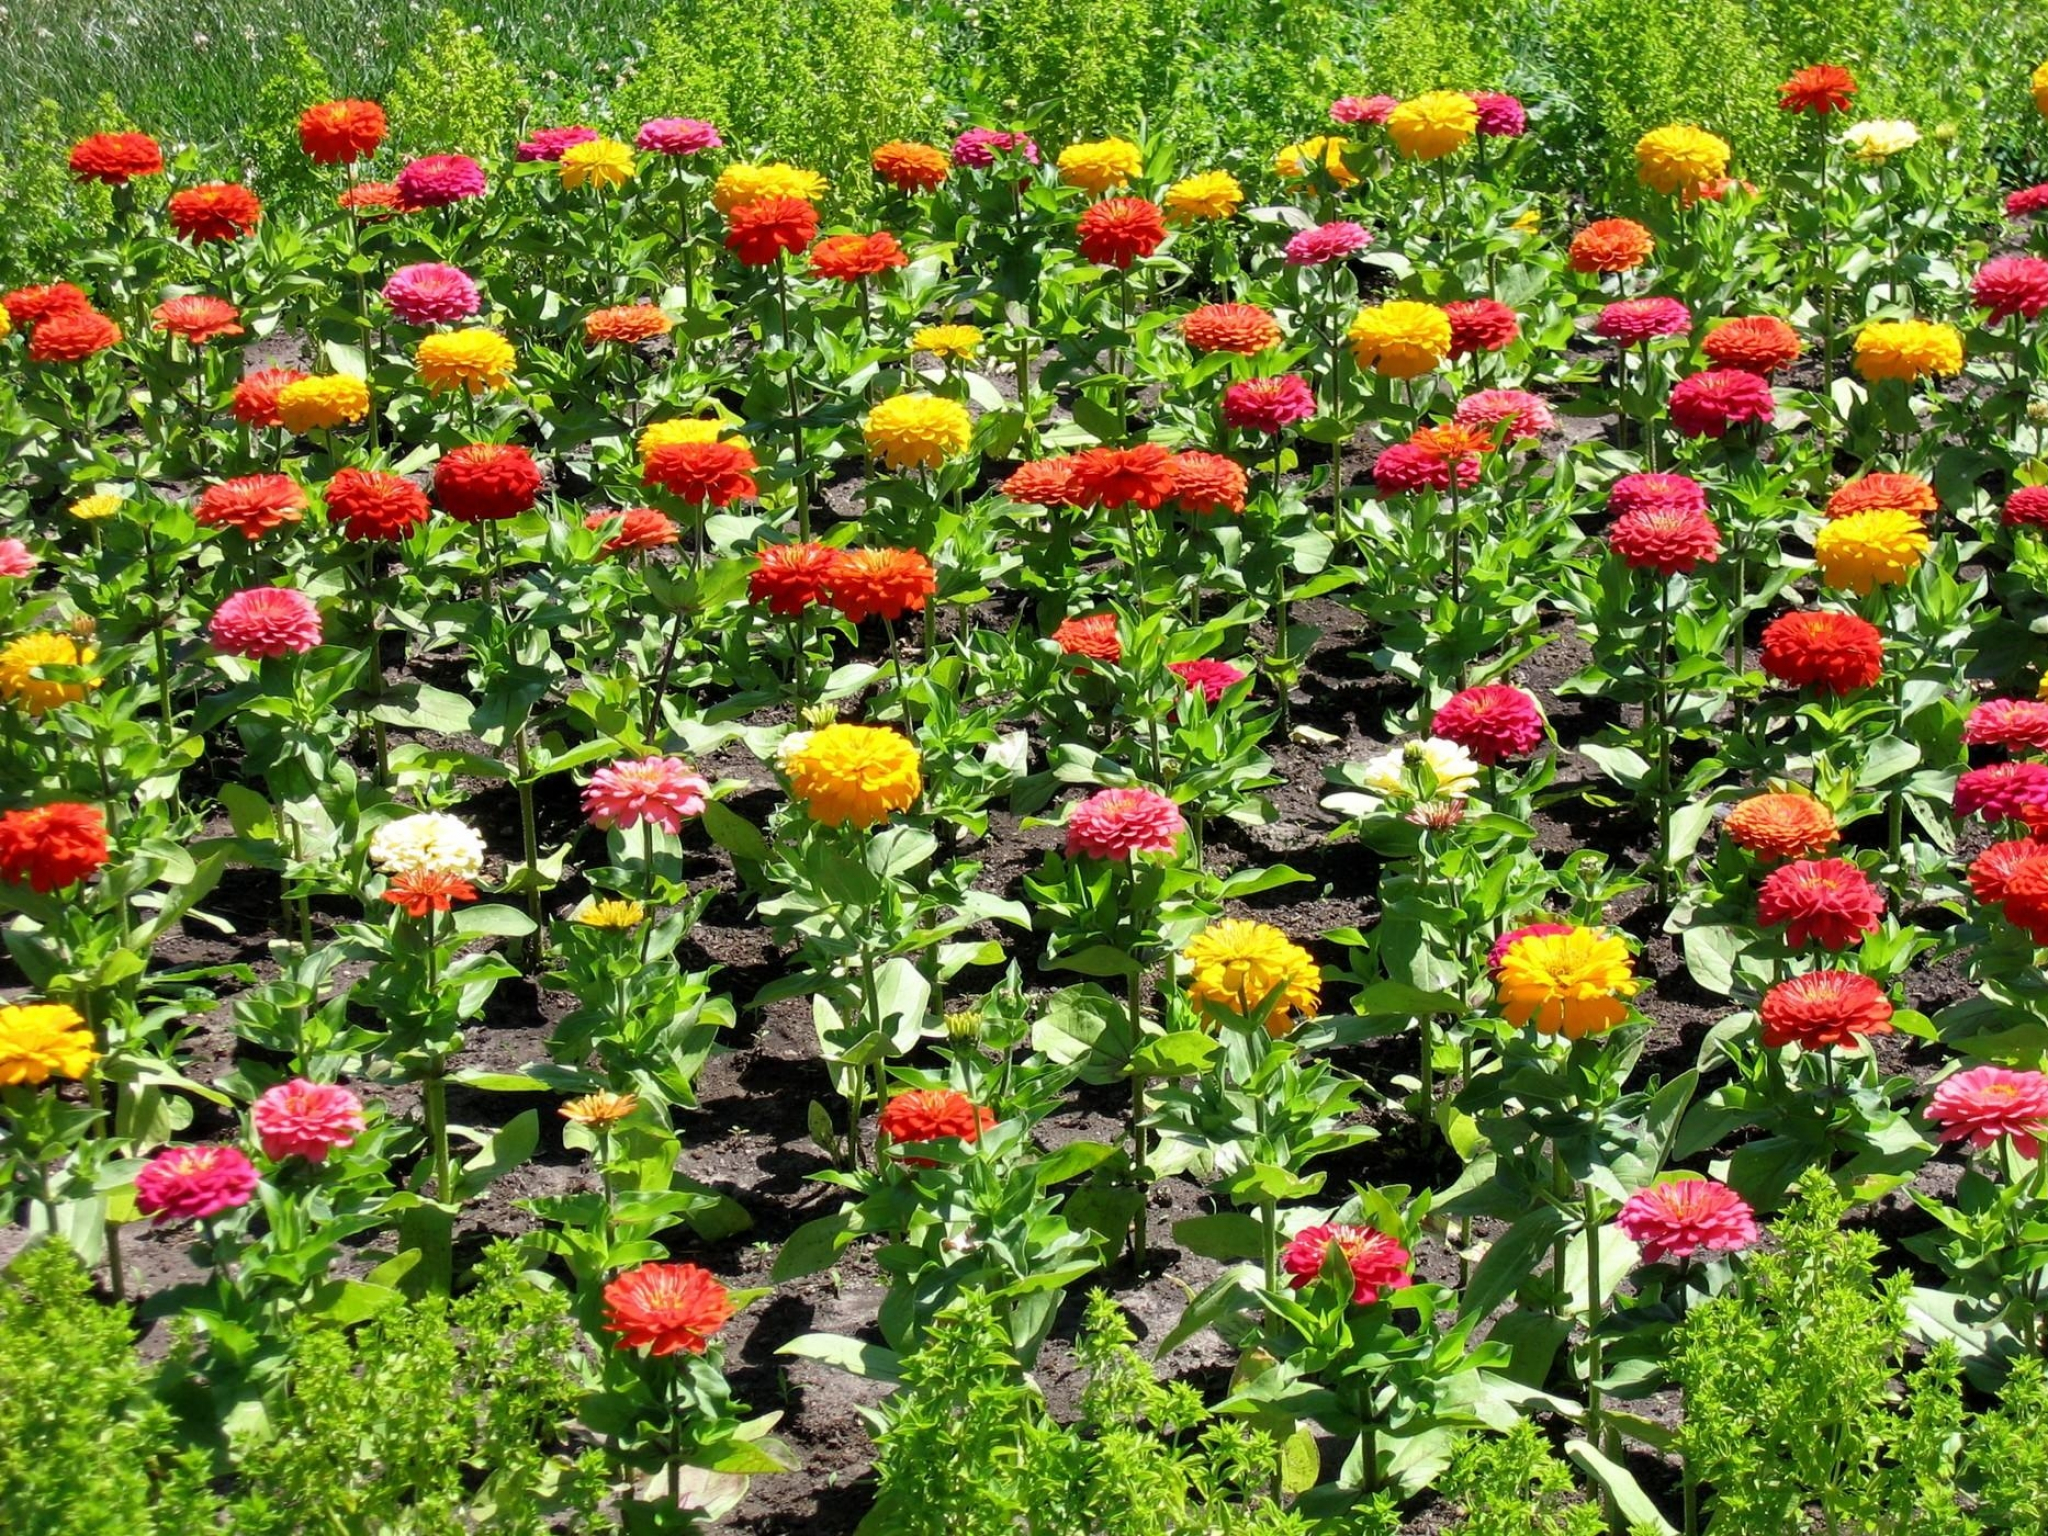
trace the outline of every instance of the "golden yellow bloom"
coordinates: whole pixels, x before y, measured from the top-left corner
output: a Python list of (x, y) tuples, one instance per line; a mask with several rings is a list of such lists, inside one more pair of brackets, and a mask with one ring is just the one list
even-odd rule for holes
[(898, 471), (914, 467), (935, 468), (969, 448), (973, 426), (966, 408), (954, 400), (923, 394), (905, 394), (881, 402), (869, 412), (863, 427), (867, 447), (886, 467)]
[(1183, 954), (1192, 972), (1186, 991), (1197, 1005), (1212, 1005), (1245, 1018), (1262, 1018), (1267, 1031), (1276, 1037), (1290, 1032), (1296, 1015), (1314, 1017), (1320, 1002), (1320, 974), (1312, 957), (1277, 928), (1259, 922), (1223, 918), (1208, 925), (1189, 942)]
[(922, 789), (917, 749), (900, 734), (884, 728), (834, 723), (807, 734), (801, 745), (781, 758), (795, 797), (803, 802), (812, 818), (826, 825), (869, 828), (914, 803)]
[(713, 187), (712, 200), (719, 212), (728, 214), (738, 207), (775, 197), (789, 197), (815, 202), (827, 193), (828, 183), (817, 173), (778, 162), (763, 164), (732, 164), (720, 173)]
[(34, 716), (61, 705), (82, 699), (88, 690), (101, 686), (98, 679), (81, 682), (66, 681), (39, 675), (41, 667), (78, 668), (89, 666), (96, 658), (96, 648), (78, 643), (72, 636), (48, 631), (34, 631), (17, 637), (0, 649), (0, 698), (19, 704)]
[(1065, 184), (1081, 188), (1097, 196), (1123, 186), (1142, 173), (1143, 161), (1138, 146), (1126, 140), (1112, 137), (1099, 141), (1073, 144), (1062, 150), (1057, 160), (1060, 178)]
[(431, 391), (461, 388), (473, 395), (509, 384), (516, 361), (515, 351), (507, 339), (488, 329), (468, 328), (454, 331), (433, 333), (422, 339), (415, 353), (416, 372)]
[(1170, 222), (1181, 224), (1228, 218), (1241, 206), (1245, 196), (1242, 186), (1230, 172), (1219, 170), (1200, 173), (1177, 182), (1168, 188), (1162, 199), (1162, 205)]
[(96, 521), (108, 518), (119, 512), (127, 498), (114, 494), (100, 493), (79, 498), (71, 503), (67, 510), (70, 517), (83, 521)]
[(0, 1005), (0, 1086), (39, 1086), (53, 1076), (83, 1079), (100, 1054), (81, 1014), (66, 1004), (42, 1003)]
[(1732, 151), (1727, 141), (1694, 126), (1674, 125), (1651, 130), (1640, 139), (1636, 147), (1639, 180), (1651, 189), (1667, 195), (1691, 191), (1724, 177)]
[(976, 326), (959, 324), (922, 327), (912, 337), (913, 348), (931, 353), (942, 358), (950, 358), (963, 361), (973, 359), (983, 340), (983, 333)]
[(12, 333), (13, 327), (11, 319), (4, 308), (0, 306), (0, 339), (4, 339)]
[(1340, 188), (1355, 185), (1359, 178), (1344, 162), (1343, 156), (1350, 142), (1341, 136), (1322, 136), (1318, 135), (1285, 147), (1276, 155), (1274, 172), (1284, 180), (1299, 180), (1309, 176), (1320, 167)]
[(1823, 583), (1862, 595), (1880, 586), (1894, 585), (1906, 580), (1921, 563), (1929, 547), (1930, 539), (1919, 517), (1910, 512), (1883, 509), (1854, 513), (1831, 521), (1822, 528), (1816, 540), (1815, 551)]
[(1597, 929), (1575, 927), (1567, 934), (1530, 934), (1515, 942), (1501, 959), (1498, 976), (1498, 994), (1504, 1017), (1517, 1026), (1533, 1022), (1540, 1033), (1576, 1040), (1609, 1029), (1627, 1017), (1623, 999), (1633, 996), (1641, 984), (1633, 974), (1632, 959), (1623, 940)]
[(591, 901), (580, 907), (572, 916), (572, 920), (582, 926), (600, 930), (625, 931), (637, 928), (645, 918), (645, 908), (638, 902), (620, 899), (602, 899)]
[(1917, 144), (1921, 136), (1916, 124), (1905, 120), (1869, 120), (1852, 125), (1843, 133), (1843, 143), (1851, 149), (1855, 159), (1868, 163), (1881, 163)]
[(622, 142), (608, 137), (571, 145), (557, 163), (561, 184), (568, 189), (592, 188), (599, 190), (620, 186), (631, 180), (635, 173), (635, 162), (632, 150)]
[(637, 439), (638, 451), (643, 463), (654, 449), (664, 446), (725, 441), (742, 448), (750, 447), (743, 438), (730, 431), (730, 423), (714, 416), (657, 421), (646, 425)]
[(296, 381), (285, 386), (278, 392), (277, 405), (280, 421), (288, 431), (298, 434), (360, 422), (368, 415), (371, 397), (364, 379), (344, 374), (327, 374)]
[(1951, 375), (1962, 371), (1965, 347), (1960, 333), (1950, 325), (1917, 320), (1870, 323), (1858, 332), (1855, 343), (1855, 368), (1867, 381), (1891, 380), (1911, 382), (1925, 375)]
[(1540, 232), (1542, 222), (1540, 212), (1537, 208), (1532, 206), (1515, 219), (1509, 227), (1513, 232), (1525, 235), (1534, 235)]
[(567, 1120), (580, 1125), (609, 1127), (628, 1117), (638, 1105), (637, 1095), (601, 1091), (569, 1100), (559, 1107), (558, 1113)]
[(2044, 61), (2033, 73), (2031, 80), (2031, 89), (2037, 109), (2044, 117), (2048, 117), (2048, 61)]
[(1391, 378), (1404, 379), (1420, 376), (1437, 367), (1448, 354), (1452, 340), (1450, 321), (1444, 310), (1433, 304), (1410, 300), (1395, 300), (1363, 309), (1346, 331), (1357, 365)]
[(1432, 91), (1400, 104), (1387, 117), (1385, 127), (1402, 157), (1430, 162), (1455, 152), (1473, 137), (1477, 124), (1476, 106), (1468, 94), (1453, 91)]

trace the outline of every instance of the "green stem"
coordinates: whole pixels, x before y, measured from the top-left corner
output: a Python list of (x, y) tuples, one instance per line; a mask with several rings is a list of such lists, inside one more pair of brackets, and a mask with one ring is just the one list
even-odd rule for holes
[(789, 411), (795, 483), (798, 495), (799, 538), (807, 543), (811, 538), (811, 479), (805, 462), (803, 412), (795, 343), (790, 322), (787, 269), (783, 259), (777, 256), (775, 288), (780, 322), (779, 341), (790, 357), (786, 378), (786, 404)]

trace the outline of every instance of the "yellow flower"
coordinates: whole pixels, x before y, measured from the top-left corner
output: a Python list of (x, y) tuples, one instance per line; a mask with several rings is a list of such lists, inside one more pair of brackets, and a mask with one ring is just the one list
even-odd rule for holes
[(1532, 206), (1515, 219), (1509, 227), (1513, 232), (1525, 235), (1536, 235), (1540, 230), (1542, 222), (1540, 212), (1536, 207)]
[(1906, 580), (1922, 562), (1931, 541), (1918, 515), (1905, 511), (1881, 509), (1855, 513), (1828, 522), (1819, 532), (1814, 549), (1824, 584), (1863, 595), (1880, 586), (1894, 585)]
[(638, 902), (619, 899), (590, 900), (572, 915), (572, 920), (582, 926), (600, 930), (623, 931), (637, 928), (645, 918), (645, 908)]
[(1400, 104), (1387, 117), (1385, 127), (1402, 157), (1430, 162), (1455, 152), (1471, 139), (1477, 126), (1476, 106), (1467, 94), (1453, 91), (1432, 91)]
[(12, 322), (4, 307), (0, 307), (0, 339), (4, 339), (12, 333), (13, 329)]
[(1434, 304), (1410, 300), (1394, 300), (1364, 309), (1346, 330), (1357, 365), (1391, 378), (1404, 379), (1420, 376), (1437, 367), (1449, 353), (1452, 329), (1446, 312)]
[(1069, 185), (1081, 188), (1097, 196), (1123, 186), (1142, 173), (1143, 161), (1138, 146), (1126, 140), (1113, 137), (1099, 141), (1072, 144), (1060, 152), (1057, 162), (1061, 180)]
[(1872, 163), (1880, 163), (1918, 144), (1921, 136), (1916, 124), (1905, 120), (1869, 120), (1849, 126), (1843, 134), (1843, 143), (1849, 147), (1857, 160)]
[(983, 340), (983, 334), (979, 328), (961, 323), (924, 327), (915, 332), (912, 338), (913, 348), (931, 353), (940, 357), (965, 361), (973, 358)]
[(573, 145), (564, 151), (558, 163), (558, 172), (562, 186), (572, 190), (586, 187), (601, 190), (622, 185), (631, 180), (635, 173), (635, 161), (631, 149), (619, 140), (600, 138)]
[(53, 1076), (82, 1079), (100, 1054), (81, 1015), (68, 1005), (51, 1003), (0, 1005), (0, 1086), (39, 1086)]
[(279, 417), (287, 431), (299, 434), (360, 422), (367, 416), (370, 406), (369, 390), (364, 380), (346, 374), (327, 374), (296, 381), (283, 387), (277, 397)]
[(1341, 136), (1322, 136), (1318, 135), (1284, 147), (1275, 158), (1274, 171), (1284, 180), (1301, 180), (1320, 168), (1340, 187), (1355, 185), (1359, 178), (1344, 162), (1343, 156), (1350, 142)]
[(891, 812), (908, 808), (922, 791), (917, 749), (900, 734), (883, 728), (836, 723), (807, 734), (801, 745), (781, 760), (795, 796), (804, 803), (812, 818), (828, 826), (852, 825), (863, 830), (885, 820)]
[(638, 451), (643, 463), (655, 448), (672, 445), (709, 443), (723, 440), (743, 448), (749, 446), (743, 438), (730, 432), (730, 424), (720, 419), (699, 417), (652, 422), (642, 430), (637, 441)]
[(98, 678), (80, 682), (65, 681), (40, 675), (40, 668), (84, 668), (97, 659), (94, 647), (80, 645), (72, 636), (48, 631), (35, 631), (19, 636), (0, 649), (0, 698), (18, 703), (32, 715), (40, 715), (52, 708), (82, 699), (88, 690), (101, 686)]
[(1320, 1002), (1320, 972), (1312, 957), (1280, 930), (1264, 923), (1224, 918), (1208, 925), (1189, 942), (1183, 954), (1192, 972), (1186, 991), (1196, 1005), (1212, 1005), (1244, 1018), (1260, 1018), (1270, 1035), (1288, 1034), (1296, 1014), (1313, 1018)]
[(639, 1102), (636, 1095), (601, 1091), (569, 1100), (560, 1107), (558, 1114), (574, 1123), (589, 1126), (612, 1126), (632, 1114)]
[(429, 334), (418, 346), (415, 357), (418, 374), (431, 391), (463, 388), (473, 395), (508, 384), (517, 359), (513, 347), (505, 338), (483, 327)]
[(79, 498), (71, 503), (67, 510), (70, 517), (83, 521), (96, 521), (108, 518), (119, 512), (127, 498), (114, 494), (100, 493)]
[(1726, 172), (1732, 149), (1726, 141), (1695, 126), (1674, 125), (1651, 130), (1640, 139), (1636, 147), (1639, 181), (1657, 192), (1669, 195), (1695, 190), (1703, 185), (1717, 182)]
[(2048, 61), (2044, 61), (2033, 73), (2031, 80), (2031, 89), (2037, 109), (2044, 117), (2048, 117)]
[(1514, 943), (1499, 963), (1498, 994), (1504, 1017), (1517, 1026), (1533, 1022), (1540, 1033), (1575, 1040), (1610, 1029), (1626, 1017), (1625, 999), (1634, 995), (1640, 984), (1633, 974), (1632, 959), (1623, 940), (1597, 929), (1575, 927), (1567, 934), (1531, 934)]
[(1163, 195), (1162, 204), (1169, 221), (1178, 224), (1229, 218), (1235, 213), (1244, 200), (1244, 191), (1235, 177), (1227, 171), (1217, 170), (1197, 174), (1175, 183)]
[(829, 190), (826, 180), (814, 172), (778, 162), (765, 164), (732, 164), (720, 173), (713, 187), (712, 200), (719, 212), (727, 214), (744, 205), (776, 197), (789, 197), (815, 202)]
[(947, 459), (967, 450), (972, 437), (972, 423), (966, 408), (954, 400), (923, 394), (905, 394), (883, 401), (872, 409), (863, 423), (867, 449), (888, 468), (901, 471), (913, 467), (936, 468)]
[(1925, 375), (1951, 375), (1962, 371), (1965, 347), (1960, 333), (1952, 326), (1915, 319), (1895, 322), (1872, 322), (1858, 332), (1855, 343), (1855, 367), (1867, 381), (1896, 380), (1911, 382)]

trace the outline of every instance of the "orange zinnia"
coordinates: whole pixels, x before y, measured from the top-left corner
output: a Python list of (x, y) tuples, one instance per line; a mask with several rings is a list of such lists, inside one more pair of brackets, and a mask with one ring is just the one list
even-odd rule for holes
[(921, 552), (905, 549), (870, 549), (845, 551), (834, 565), (826, 584), (830, 602), (854, 624), (876, 615), (893, 624), (907, 611), (921, 611), (936, 590), (936, 571)]
[(1614, 274), (1633, 270), (1647, 260), (1655, 247), (1655, 240), (1647, 228), (1632, 220), (1617, 218), (1597, 221), (1580, 230), (1572, 239), (1569, 250), (1569, 261), (1574, 272)]
[(1737, 805), (1726, 820), (1726, 834), (1738, 845), (1762, 857), (1783, 860), (1822, 853), (1840, 839), (1832, 812), (1812, 795), (1796, 792), (1776, 792), (1753, 796)]

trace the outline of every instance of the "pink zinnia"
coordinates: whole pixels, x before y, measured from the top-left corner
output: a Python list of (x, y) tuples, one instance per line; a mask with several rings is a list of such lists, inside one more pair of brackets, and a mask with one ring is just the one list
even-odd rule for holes
[(1486, 961), (1489, 972), (1497, 978), (1508, 954), (1518, 942), (1526, 938), (1568, 935), (1576, 930), (1573, 925), (1553, 922), (1539, 922), (1525, 925), (1502, 934), (1491, 947)]
[(2010, 495), (2002, 508), (2001, 521), (2004, 526), (2048, 528), (2048, 484), (2018, 487)]
[(1345, 124), (1383, 124), (1400, 103), (1396, 97), (1385, 95), (1362, 97), (1347, 95), (1334, 100), (1329, 109), (1329, 115), (1334, 122)]
[(1477, 116), (1476, 129), (1484, 137), (1518, 137), (1523, 135), (1528, 127), (1526, 109), (1518, 98), (1510, 94), (1490, 92), (1470, 93)]
[(1752, 1208), (1732, 1189), (1712, 1179), (1680, 1179), (1659, 1183), (1628, 1198), (1617, 1215), (1616, 1223), (1624, 1235), (1641, 1247), (1643, 1262), (1655, 1264), (1670, 1258), (1687, 1259), (1702, 1254), (1733, 1252), (1756, 1244), (1759, 1235)]
[(1284, 247), (1284, 258), (1288, 264), (1298, 266), (1320, 265), (1348, 257), (1366, 248), (1373, 237), (1363, 226), (1351, 221), (1334, 221), (1295, 233)]
[(441, 263), (419, 263), (399, 268), (383, 287), (383, 298), (400, 322), (417, 326), (452, 322), (476, 315), (481, 307), (478, 284), (460, 268)]
[(1699, 564), (1716, 562), (1722, 546), (1718, 528), (1706, 514), (1698, 511), (1647, 509), (1629, 512), (1614, 520), (1608, 534), (1610, 545), (1631, 568), (1647, 568), (1664, 577), (1689, 573)]
[(582, 806), (594, 825), (602, 829), (634, 827), (643, 819), (671, 834), (680, 833), (682, 820), (702, 814), (711, 785), (679, 758), (657, 756), (639, 760), (616, 762), (598, 770), (582, 794)]
[(593, 142), (602, 136), (596, 130), (584, 125), (573, 125), (538, 129), (516, 147), (515, 157), (518, 162), (558, 162), (568, 149), (579, 144)]
[(1959, 776), (1954, 791), (1954, 808), (1959, 817), (1978, 815), (1988, 822), (2023, 819), (2022, 813), (2029, 807), (2048, 805), (2048, 764), (2028, 761), (2002, 763), (1966, 771)]
[(1168, 664), (1167, 670), (1180, 678), (1188, 686), (1201, 692), (1206, 704), (1213, 707), (1228, 689), (1244, 679), (1247, 674), (1230, 663), (1208, 659), (1195, 659)]
[(1948, 1142), (1967, 1138), (1971, 1147), (1981, 1150), (2008, 1136), (2019, 1154), (2031, 1160), (2039, 1155), (2039, 1140), (2048, 1124), (2048, 1077), (2033, 1071), (2018, 1072), (1994, 1066), (1981, 1066), (1949, 1078), (1937, 1088), (1926, 1111), (1927, 1118), (1939, 1127), (1938, 1140)]
[(1026, 134), (977, 127), (968, 129), (957, 137), (952, 147), (951, 154), (954, 165), (967, 168), (985, 169), (993, 165), (999, 152), (1015, 152), (1032, 165), (1039, 164), (1039, 153), (1034, 141)]
[(0, 539), (0, 578), (20, 578), (30, 575), (38, 563), (38, 559), (19, 538)]
[(1705, 513), (1707, 506), (1707, 493), (1700, 483), (1682, 475), (1658, 473), (1637, 473), (1619, 477), (1609, 489), (1606, 509), (1617, 517), (1639, 511), (1688, 511)]
[(1225, 388), (1222, 399), (1223, 418), (1228, 425), (1276, 435), (1289, 425), (1312, 417), (1315, 413), (1315, 400), (1309, 385), (1299, 375), (1291, 374), (1235, 382)]
[(209, 623), (209, 639), (223, 653), (253, 659), (306, 653), (322, 642), (322, 625), (317, 609), (308, 595), (295, 589), (268, 587), (239, 591), (223, 601)]
[(2048, 701), (2021, 699), (1993, 699), (1977, 704), (1964, 725), (1963, 740), (1966, 745), (1986, 745), (2048, 752)]
[(671, 156), (691, 155), (723, 146), (723, 141), (716, 127), (709, 122), (686, 118), (661, 118), (647, 121), (638, 130), (635, 143), (639, 150)]
[(2032, 321), (2048, 309), (2048, 260), (2033, 255), (2006, 255), (1989, 260), (1973, 279), (1972, 293), (1975, 303), (1989, 311), (1989, 319), (1995, 323), (2020, 315)]
[(1100, 791), (1075, 805), (1068, 818), (1064, 851), (1069, 858), (1080, 856), (1111, 861), (1125, 861), (1135, 854), (1173, 852), (1186, 823), (1173, 801), (1152, 790), (1140, 788), (1115, 788)]
[(264, 1155), (275, 1162), (294, 1155), (314, 1163), (323, 1162), (331, 1151), (349, 1145), (366, 1127), (362, 1104), (355, 1094), (337, 1085), (315, 1083), (302, 1078), (270, 1087), (256, 1101), (252, 1109), (252, 1122)]
[(2008, 195), (2004, 204), (2006, 215), (2014, 219), (2028, 217), (2048, 211), (2048, 182), (2015, 191)]
[(1555, 426), (1554, 414), (1546, 403), (1534, 394), (1519, 389), (1500, 389), (1477, 392), (1460, 402), (1453, 413), (1454, 424), (1475, 429), (1491, 431), (1506, 425), (1505, 441), (1535, 439)]
[(1534, 697), (1511, 685), (1490, 684), (1470, 687), (1452, 696), (1433, 716), (1429, 735), (1450, 741), (1466, 749), (1483, 766), (1493, 766), (1505, 758), (1523, 756), (1535, 750), (1544, 738), (1544, 720)]
[(239, 1148), (222, 1145), (166, 1147), (137, 1173), (135, 1184), (137, 1209), (153, 1218), (153, 1225), (184, 1219), (205, 1219), (247, 1203), (258, 1187), (258, 1174), (253, 1164)]
[(1424, 490), (1449, 491), (1455, 471), (1458, 488), (1464, 489), (1476, 484), (1481, 474), (1480, 456), (1476, 454), (1460, 456), (1453, 464), (1441, 456), (1415, 444), (1406, 442), (1390, 445), (1376, 456), (1372, 472), (1376, 488), (1382, 496)]
[(1770, 425), (1775, 415), (1775, 401), (1769, 382), (1761, 376), (1741, 369), (1712, 369), (1686, 377), (1676, 385), (1669, 399), (1669, 415), (1676, 430), (1689, 437), (1722, 438), (1731, 427), (1748, 422)]
[(1655, 338), (1687, 334), (1693, 321), (1689, 309), (1680, 301), (1666, 297), (1646, 297), (1615, 302), (1603, 307), (1593, 327), (1597, 334), (1622, 346), (1639, 345)]
[(1348, 1264), (1354, 1281), (1352, 1304), (1370, 1305), (1384, 1294), (1402, 1289), (1409, 1277), (1411, 1255), (1396, 1239), (1369, 1226), (1324, 1223), (1305, 1228), (1288, 1243), (1281, 1256), (1281, 1265), (1288, 1275), (1291, 1289), (1305, 1289), (1320, 1276), (1332, 1245), (1341, 1250)]
[(402, 212), (447, 206), (457, 202), (482, 196), (488, 187), (482, 167), (468, 156), (456, 154), (424, 156), (409, 163), (398, 173), (399, 205)]
[(1519, 317), (1511, 307), (1491, 297), (1447, 302), (1443, 307), (1451, 328), (1450, 358), (1456, 359), (1479, 352), (1499, 352), (1519, 337)]

